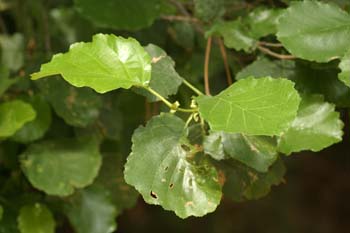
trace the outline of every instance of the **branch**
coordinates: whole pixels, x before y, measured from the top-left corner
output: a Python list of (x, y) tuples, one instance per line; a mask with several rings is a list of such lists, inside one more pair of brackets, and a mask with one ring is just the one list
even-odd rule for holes
[(206, 95), (210, 95), (209, 77), (209, 64), (210, 56), (212, 41), (212, 37), (210, 36), (207, 41), (205, 56), (204, 72), (204, 76), (205, 92)]
[(284, 46), (280, 43), (272, 43), (263, 41), (259, 41), (258, 44), (262, 46), (271, 47), (280, 48)]
[(216, 39), (218, 40), (218, 45), (219, 43), (220, 50), (223, 60), (225, 68), (226, 76), (228, 85), (231, 85), (233, 83), (231, 74), (228, 62), (227, 56), (226, 49), (221, 38)]
[(161, 20), (162, 19), (170, 21), (179, 21), (195, 23), (200, 23), (200, 22), (197, 18), (185, 16), (177, 15), (171, 15), (167, 16), (161, 16)]
[(287, 55), (279, 54), (275, 52), (274, 52), (269, 49), (258, 44), (257, 48), (262, 52), (276, 58), (283, 60), (291, 60), (296, 59), (296, 57), (292, 55)]

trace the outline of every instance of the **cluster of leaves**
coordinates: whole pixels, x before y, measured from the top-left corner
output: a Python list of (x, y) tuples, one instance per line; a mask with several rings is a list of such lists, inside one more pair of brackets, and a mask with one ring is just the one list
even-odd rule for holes
[[(0, 9), (11, 19), (16, 19), (16, 34), (5, 33), (7, 23), (2, 23), (4, 32), (0, 37), (2, 59), (0, 75), (0, 232), (54, 232), (56, 227), (65, 228), (67, 219), (76, 232), (93, 233), (113, 232), (116, 228), (115, 218), (125, 209), (134, 206), (139, 192), (145, 202), (170, 210), (180, 217), (201, 216), (214, 211), (220, 203), (223, 195), (236, 201), (258, 199), (268, 194), (272, 186), (282, 183), (286, 171), (282, 156), (305, 150), (319, 151), (342, 140), (343, 123), (336, 108), (347, 110), (350, 106), (350, 16), (345, 10), (348, 6), (308, 0), (295, 2), (276, 1), (277, 5), (268, 7), (268, 3), (248, 3), (244, 1), (226, 0), (163, 1), (159, 0), (141, 1), (102, 0), (98, 2), (77, 0), (65, 7), (54, 5), (49, 9), (39, 0), (21, 5), (22, 1), (18, 0), (14, 3), (0, 0)], [(69, 51), (57, 54), (38, 71), (39, 65), (48, 58), (52, 50), (62, 51), (70, 43)], [(209, 59), (213, 37), (222, 50), (212, 48), (210, 71), (204, 61)], [(209, 81), (219, 94), (211, 96), (208, 90)], [(231, 85), (230, 69), (235, 73), (235, 82)], [(222, 81), (224, 67), (229, 85)], [(87, 39), (93, 34), (92, 42), (74, 42)], [(41, 19), (54, 25), (50, 31), (47, 24)], [(221, 66), (220, 51), (226, 67)], [(97, 33), (107, 29), (112, 30), (105, 34)], [(203, 83), (207, 92), (202, 94)], [(143, 127), (144, 117), (149, 120)], [(201, 81), (203, 68), (205, 81)], [(34, 11), (39, 14), (33, 15), (27, 12)]]

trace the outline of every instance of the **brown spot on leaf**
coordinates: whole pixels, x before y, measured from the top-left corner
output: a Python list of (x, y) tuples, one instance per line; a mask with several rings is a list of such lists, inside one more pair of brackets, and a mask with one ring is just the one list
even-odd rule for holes
[(185, 203), (185, 207), (190, 206), (194, 206), (194, 203), (191, 201), (189, 201)]
[(150, 194), (152, 198), (157, 199), (158, 197), (156, 193), (152, 191), (151, 190)]

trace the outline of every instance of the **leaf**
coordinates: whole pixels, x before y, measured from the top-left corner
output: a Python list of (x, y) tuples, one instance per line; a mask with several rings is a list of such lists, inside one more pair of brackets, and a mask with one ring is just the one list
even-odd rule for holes
[(103, 93), (120, 88), (128, 89), (132, 86), (147, 86), (151, 77), (151, 61), (149, 56), (143, 48), (135, 39), (131, 38), (126, 39), (122, 37), (118, 37), (114, 35), (97, 34), (93, 37), (93, 41), (86, 43), (82, 42), (71, 45), (70, 49), (67, 53), (54, 55), (52, 59), (49, 63), (44, 64), (39, 72), (32, 74), (32, 79), (36, 80), (44, 77), (61, 74), (65, 80), (74, 86), (79, 87), (88, 86), (98, 92)]
[(70, 203), (65, 206), (65, 211), (69, 219), (77, 233), (113, 233), (116, 229), (116, 224), (115, 220), (117, 215), (117, 209), (113, 205), (110, 199), (110, 194), (105, 190), (100, 188), (92, 187), (87, 189), (82, 190), (75, 194)]
[(244, 18), (244, 22), (248, 25), (249, 25), (251, 35), (256, 39), (266, 36), (270, 34), (274, 34), (277, 33), (277, 29), (278, 21), (281, 15), (282, 10), (278, 9), (258, 8), (257, 8), (250, 12), (247, 18)]
[(186, 136), (185, 123), (179, 118), (171, 114), (163, 114), (153, 118), (147, 123), (146, 127), (141, 127), (136, 130), (132, 139), (133, 145), (132, 152), (129, 156), (126, 164), (124, 173), (126, 182), (136, 188), (141, 194), (147, 203), (152, 204), (161, 205), (164, 209), (174, 211), (179, 217), (184, 218), (191, 216), (202, 216), (215, 210), (221, 199), (221, 187), (218, 181), (218, 175), (216, 169), (205, 156), (201, 154), (196, 156), (198, 149), (187, 142)]
[(256, 78), (260, 78), (269, 76), (275, 78), (288, 78), (295, 74), (295, 65), (294, 61), (285, 60), (277, 61), (272, 61), (266, 58), (259, 58), (252, 63), (245, 67), (240, 71), (236, 74), (236, 80), (247, 78), (252, 76)]
[(223, 159), (232, 158), (239, 161), (247, 166), (252, 168), (260, 172), (267, 172), (269, 167), (276, 161), (278, 155), (276, 146), (276, 142), (272, 138), (261, 136), (250, 136), (242, 134), (231, 134), (220, 132), (215, 132), (205, 137), (204, 146), (204, 151), (209, 154), (215, 159), (219, 158)]
[(338, 78), (349, 87), (350, 87), (350, 49), (341, 60), (340, 64), (339, 65), (340, 70), (341, 68), (341, 73), (338, 74)]
[(97, 2), (93, 0), (75, 0), (75, 5), (78, 10), (81, 14), (89, 19), (93, 22), (102, 27), (107, 27), (116, 29), (135, 30), (145, 27), (151, 26), (155, 19), (159, 16), (160, 12), (161, 0), (149, 0), (145, 1), (141, 0), (126, 1), (120, 0), (104, 0)]
[(26, 123), (31, 121), (35, 119), (36, 115), (35, 111), (30, 104), (28, 104), (20, 100), (14, 100), (12, 101), (11, 101), (0, 104), (0, 138), (12, 136), (12, 135), (26, 124)]
[(55, 231), (55, 221), (50, 211), (46, 206), (42, 204), (36, 203), (37, 204), (28, 205), (21, 208), (20, 213), (18, 217), (18, 227), (21, 233), (54, 233)]
[(221, 16), (225, 13), (225, 5), (224, 7), (225, 1), (223, 0), (194, 0), (194, 12), (196, 17), (206, 22), (208, 22), (212, 21)]
[(94, 179), (97, 175), (101, 164), (101, 157), (99, 151), (99, 147), (97, 143), (91, 140), (83, 139), (63, 139), (57, 140), (45, 141), (31, 145), (21, 156), (21, 163), (23, 172), (34, 187), (45, 192), (50, 195), (67, 196), (73, 193), (75, 188), (82, 188), (92, 183)]
[(308, 60), (320, 62), (326, 62), (336, 58), (342, 57), (349, 48), (350, 32), (350, 15), (337, 6), (316, 1), (303, 1), (299, 2), (294, 2), (281, 17), (279, 22), (277, 35), (278, 39), (290, 53), (298, 57)]
[(249, 52), (254, 45), (255, 41), (249, 31), (243, 24), (240, 20), (234, 20), (236, 21), (219, 22), (213, 25), (212, 28), (205, 34), (208, 36), (214, 35), (218, 35), (223, 37), (225, 46), (229, 48), (232, 48), (236, 50), (243, 50), (247, 52)]
[(269, 77), (257, 79), (252, 77), (240, 80), (216, 96), (212, 97), (206, 96), (200, 96), (196, 98), (199, 108), (200, 114), (209, 124), (213, 131), (223, 131), (229, 133), (242, 133), (250, 135), (277, 135), (287, 128), (296, 115), (300, 99), (298, 94), (294, 87), (294, 83), (288, 80), (282, 79), (273, 79)]
[(2, 58), (1, 59), (1, 63), (6, 66), (9, 70), (13, 71), (17, 71), (18, 70), (23, 66), (24, 60), (24, 38), (22, 34), (16, 33), (14, 35), (10, 36), (4, 35), (0, 35), (0, 42)]
[(2, 66), (0, 65), (0, 97), (4, 94), (9, 87), (18, 81), (18, 79), (13, 78), (9, 78), (9, 70), (4, 66)]
[(344, 124), (339, 118), (339, 113), (335, 111), (335, 105), (324, 102), (323, 97), (319, 95), (304, 95), (301, 102), (296, 119), (293, 122), (288, 130), (281, 135), (278, 142), (278, 149), (283, 153), (287, 154), (304, 150), (319, 151), (329, 146), (342, 140), (343, 131), (342, 130)]
[(125, 183), (123, 169), (124, 164), (122, 160), (122, 156), (118, 154), (105, 154), (103, 157), (103, 161), (101, 169), (99, 175), (96, 180), (94, 184), (96, 186), (100, 186), (106, 189), (111, 193), (110, 197), (113, 203), (117, 208), (119, 212), (126, 208), (130, 208), (135, 205), (138, 197), (138, 194), (132, 187)]
[[(150, 43), (145, 49), (149, 54), (152, 58), (152, 69), (151, 80), (149, 86), (156, 91), (165, 98), (169, 96), (177, 93), (178, 89), (182, 82), (182, 79), (176, 71), (174, 67), (175, 67), (175, 62), (168, 56), (164, 50), (157, 46)], [(146, 96), (148, 100), (152, 102), (159, 101), (159, 99), (147, 91), (143, 89), (136, 89), (136, 92)]]
[(45, 80), (41, 80), (36, 83), (39, 87), (41, 91), (49, 101), (57, 115), (63, 118), (66, 123), (72, 126), (81, 127), (85, 127), (94, 122), (99, 116), (99, 110), (103, 102), (101, 96), (96, 93), (92, 90), (88, 88), (76, 88), (70, 85), (63, 80), (59, 79), (55, 77), (55, 78)]
[(224, 195), (229, 197), (236, 201), (255, 200), (261, 198), (265, 196), (270, 192), (272, 185), (277, 185), (283, 182), (283, 177), (285, 174), (286, 170), (282, 160), (278, 160), (272, 165), (267, 173), (260, 173), (254, 170), (232, 160), (230, 160), (221, 165), (225, 175), (226, 181), (223, 189)]
[(46, 132), (49, 128), (51, 123), (51, 111), (50, 107), (46, 101), (44, 100), (42, 96), (37, 95), (29, 98), (23, 99), (32, 105), (37, 114), (35, 119), (32, 121), (27, 123), (19, 130), (12, 136), (12, 139), (18, 142), (25, 143), (31, 142), (39, 139), (43, 137)]

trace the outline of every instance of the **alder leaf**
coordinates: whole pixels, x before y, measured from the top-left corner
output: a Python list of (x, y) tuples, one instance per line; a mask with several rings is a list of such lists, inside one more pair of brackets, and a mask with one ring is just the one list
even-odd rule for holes
[(65, 207), (65, 212), (77, 233), (113, 233), (116, 229), (116, 222), (117, 210), (113, 204), (111, 200), (110, 195), (108, 191), (101, 188), (91, 187), (77, 192)]
[(232, 134), (221, 132), (214, 132), (206, 136), (203, 145), (204, 147), (204, 151), (210, 155), (215, 159), (219, 158), (220, 159), (231, 158), (237, 160), (246, 165), (260, 172), (267, 172), (269, 167), (276, 161), (278, 155), (275, 140), (269, 137), (261, 136), (252, 136), (241, 134)]
[(200, 96), (196, 98), (199, 108), (200, 115), (208, 122), (213, 131), (223, 131), (229, 133), (242, 133), (250, 135), (277, 135), (287, 128), (291, 122), (295, 118), (300, 100), (298, 93), (294, 88), (294, 83), (285, 79), (274, 79), (270, 77), (256, 79), (252, 77), (240, 80), (216, 96), (212, 97), (208, 96)]
[[(182, 79), (175, 69), (175, 63), (170, 56), (168, 56), (164, 50), (157, 46), (152, 44), (150, 44), (144, 48), (149, 54), (152, 58), (152, 69), (151, 78), (149, 86), (154, 90), (164, 97), (169, 97), (167, 96), (173, 95), (177, 93), (178, 89), (182, 82)], [(159, 99), (147, 91), (143, 89), (135, 89), (136, 92), (146, 96), (148, 100), (152, 102), (159, 101)]]
[(24, 143), (28, 143), (39, 139), (43, 137), (46, 132), (49, 128), (51, 123), (51, 111), (50, 107), (47, 103), (42, 96), (37, 95), (29, 97), (23, 99), (31, 104), (37, 114), (34, 120), (27, 123), (19, 130), (12, 136), (12, 139), (18, 142)]
[(24, 102), (20, 100), (14, 100), (12, 101), (11, 101), (0, 104), (0, 138), (12, 136), (12, 135), (26, 124), (26, 123), (31, 121), (35, 119), (36, 115), (35, 111), (30, 104)]
[(339, 65), (339, 69), (340, 67), (341, 71), (338, 75), (338, 77), (343, 83), (349, 87), (350, 87), (350, 49), (341, 60), (340, 64)]
[(281, 135), (278, 141), (278, 150), (283, 153), (287, 154), (304, 150), (319, 151), (329, 146), (342, 140), (343, 133), (342, 129), (344, 125), (339, 116), (339, 113), (335, 111), (335, 105), (324, 102), (323, 96), (317, 95), (303, 95), (296, 119), (292, 123), (290, 128)]
[(15, 33), (14, 35), (10, 36), (2, 34), (0, 37), (1, 55), (2, 55), (1, 59), (1, 63), (6, 66), (9, 70), (13, 71), (17, 71), (18, 70), (23, 66), (24, 60), (24, 39), (23, 35), (19, 33)]
[(254, 45), (255, 41), (247, 27), (244, 26), (241, 20), (234, 20), (236, 21), (219, 22), (213, 25), (211, 29), (206, 33), (207, 36), (216, 35), (222, 36), (224, 40), (224, 43), (226, 47), (235, 49), (236, 50), (244, 50), (245, 52), (249, 52)]
[(108, 27), (117, 29), (136, 30), (145, 27), (151, 26), (154, 20), (159, 16), (161, 8), (161, 0), (146, 0), (148, 1), (140, 0), (127, 1), (123, 0), (102, 0), (98, 1), (92, 0), (74, 0), (76, 7), (81, 14), (85, 16), (93, 22), (98, 25), (104, 27)]
[(69, 125), (77, 127), (85, 127), (89, 125), (95, 121), (99, 116), (99, 110), (103, 104), (102, 97), (92, 90), (88, 88), (76, 88), (70, 85), (65, 81), (57, 77), (52, 77), (54, 78), (44, 80), (40, 80), (36, 83), (39, 87), (41, 91), (45, 96), (52, 106), (57, 115), (64, 119), (65, 122)]
[(9, 87), (18, 81), (18, 78), (9, 78), (10, 74), (9, 70), (4, 66), (2, 65), (0, 65), (0, 97), (2, 96)]
[(37, 203), (34, 204), (25, 206), (20, 209), (20, 212), (18, 218), (18, 227), (21, 233), (54, 233), (55, 231), (55, 221), (50, 211), (45, 205)]
[(281, 17), (279, 22), (277, 35), (278, 39), (290, 53), (298, 57), (308, 60), (320, 62), (326, 62), (336, 58), (342, 57), (349, 48), (350, 32), (350, 15), (337, 6), (332, 4), (323, 3), (318, 1), (300, 1), (298, 2), (293, 2), (291, 5)]
[(82, 188), (92, 183), (94, 179), (97, 175), (101, 164), (101, 156), (99, 152), (99, 147), (98, 143), (90, 139), (62, 139), (58, 140), (45, 141), (30, 145), (28, 149), (21, 155), (21, 163), (23, 172), (34, 187), (45, 192), (50, 195), (66, 196), (71, 194), (74, 192), (74, 188)]
[(271, 166), (267, 172), (263, 173), (258, 172), (240, 163), (233, 160), (225, 161), (225, 163), (221, 163), (220, 166), (225, 175), (226, 181), (223, 189), (224, 195), (231, 198), (236, 201), (255, 200), (263, 197), (267, 195), (270, 191), (273, 185), (278, 185), (283, 182), (283, 178), (285, 174), (286, 170), (282, 160), (279, 159)]
[(65, 80), (74, 86), (79, 87), (88, 86), (98, 92), (103, 93), (120, 88), (128, 89), (132, 86), (147, 86), (151, 77), (151, 61), (150, 57), (141, 45), (135, 39), (131, 38), (126, 39), (122, 37), (118, 37), (114, 35), (97, 34), (93, 37), (93, 41), (86, 43), (82, 42), (71, 45), (70, 49), (67, 53), (54, 55), (51, 61), (41, 66), (41, 70), (39, 72), (32, 74), (32, 79), (36, 80), (44, 77), (61, 74)]
[(221, 187), (216, 169), (203, 154), (198, 154), (198, 148), (190, 144), (186, 138), (186, 134), (185, 123), (179, 118), (171, 114), (163, 114), (153, 118), (147, 123), (146, 127), (141, 127), (136, 130), (132, 139), (133, 144), (132, 148), (132, 152), (129, 156), (126, 164), (124, 173), (126, 182), (136, 188), (141, 194), (147, 203), (152, 204), (161, 205), (164, 209), (174, 211), (179, 217), (184, 218), (191, 216), (202, 216), (215, 210), (221, 199)]

